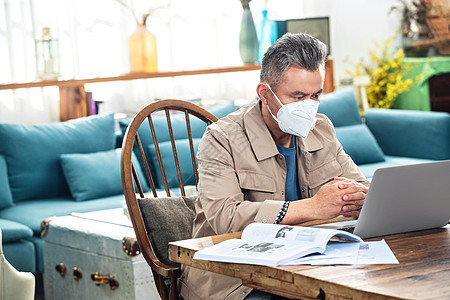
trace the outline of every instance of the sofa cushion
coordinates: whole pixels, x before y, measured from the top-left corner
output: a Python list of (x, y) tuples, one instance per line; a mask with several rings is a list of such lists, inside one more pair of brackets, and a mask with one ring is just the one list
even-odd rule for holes
[[(20, 241), (9, 243), (3, 245), (3, 251), (6, 258), (11, 265), (19, 271), (24, 272), (31, 272), (33, 273), (37, 271), (37, 264), (36, 260), (37, 256), (35, 249), (35, 245), (31, 241), (25, 240), (20, 240)], [(39, 271), (42, 272), (43, 270)]]
[(375, 171), (380, 168), (389, 167), (399, 166), (413, 164), (425, 163), (435, 161), (433, 160), (405, 157), (389, 156), (385, 155), (385, 161), (372, 163), (364, 164), (358, 166), (367, 179), (371, 179)]
[(341, 143), (345, 152), (349, 155), (356, 164), (361, 164), (377, 162), (384, 161), (384, 155), (376, 140), (372, 134), (369, 130), (365, 124), (359, 124), (361, 125), (356, 125), (339, 127), (335, 128), (336, 132), (336, 136)]
[(14, 202), (35, 199), (66, 196), (70, 195), (69, 189), (63, 175), (60, 163), (60, 155), (66, 153), (86, 153), (113, 149), (115, 145), (114, 120), (113, 114), (86, 117), (58, 123), (36, 125), (16, 124), (0, 124), (0, 141), (9, 141), (0, 143), (0, 154), (5, 155), (8, 166), (9, 181)]
[(13, 201), (10, 189), (7, 170), (7, 166), (5, 158), (3, 155), (0, 155), (0, 210), (4, 208), (9, 207), (13, 205)]
[[(195, 185), (195, 180), (190, 152), (190, 147), (188, 138), (175, 141), (180, 168), (184, 185)], [(165, 172), (169, 187), (171, 188), (179, 186), (178, 181), (178, 176), (176, 170), (174, 157), (171, 142), (167, 140), (167, 142), (158, 143)], [(152, 165), (156, 166), (156, 174), (157, 180), (161, 185), (158, 187), (163, 188), (163, 183), (155, 148), (152, 143), (149, 147)], [(193, 141), (194, 150), (196, 154), (201, 139), (196, 137)]]
[(138, 203), (141, 210), (145, 226), (154, 251), (157, 257), (164, 263), (171, 266), (179, 266), (179, 264), (173, 262), (168, 259), (168, 243), (174, 241), (192, 238), (192, 232), (193, 222), (195, 215), (195, 208), (194, 204), (197, 197), (192, 195), (191, 197), (152, 198), (139, 199)]
[(450, 114), (445, 112), (427, 111), (415, 111), (391, 109), (377, 109), (371, 108), (366, 111), (365, 116), (366, 124), (376, 138), (384, 153), (389, 155), (421, 158), (437, 160), (443, 160), (450, 159)]
[[(83, 153), (61, 154), (61, 163), (63, 171), (71, 192), (72, 197), (77, 201), (81, 201), (121, 194), (123, 192), (120, 169), (121, 149), (115, 149), (111, 150), (89, 153)], [(148, 187), (146, 181), (136, 157), (133, 152), (132, 158), (140, 182), (144, 192), (148, 192)]]
[(22, 224), (12, 221), (4, 219), (0, 219), (0, 226), (2, 233), (2, 242), (4, 243), (8, 243), (18, 241), (31, 237), (33, 234), (32, 230), (28, 227)]
[(32, 229), (35, 235), (39, 236), (40, 232), (40, 224), (42, 220), (54, 216), (62, 216), (67, 215), (73, 212), (91, 212), (91, 211), (117, 208), (121, 208), (125, 199), (122, 193), (118, 195), (112, 196), (79, 202), (80, 201), (73, 201), (72, 197), (60, 198), (54, 198), (23, 201), (12, 207), (6, 208), (0, 211), (0, 218), (2, 218), (18, 222), (27, 226)]
[[(146, 122), (139, 128), (138, 133), (146, 156), (149, 162), (149, 167), (153, 178), (157, 178), (156, 176), (159, 165), (152, 164), (153, 160), (149, 152), (149, 145), (153, 145), (153, 141), (148, 123)], [(170, 137), (166, 120), (165, 114), (154, 116), (152, 118), (158, 142), (161, 143), (170, 141)], [(172, 127), (175, 139), (187, 139), (188, 137), (185, 122), (185, 115), (181, 113), (171, 115), (171, 119)], [(236, 110), (236, 108), (233, 101), (227, 102), (229, 103), (217, 105), (207, 109), (210, 113), (214, 114), (217, 118), (221, 118)], [(193, 138), (201, 138), (206, 128), (206, 123), (195, 117), (190, 116), (190, 119), (192, 135)], [(119, 123), (124, 135), (131, 120), (131, 118), (129, 119), (121, 120)], [(144, 168), (140, 155), (136, 154), (143, 170)], [(155, 185), (160, 187), (164, 184), (155, 179)]]
[(317, 112), (327, 115), (330, 119), (335, 127), (354, 125), (360, 124), (362, 123), (360, 115), (356, 97), (353, 88), (347, 88), (331, 93), (322, 95), (320, 98), (320, 104)]

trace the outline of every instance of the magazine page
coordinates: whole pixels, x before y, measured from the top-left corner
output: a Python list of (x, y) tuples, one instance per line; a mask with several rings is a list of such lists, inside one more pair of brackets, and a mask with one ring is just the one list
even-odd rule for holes
[(251, 241), (240, 239), (230, 239), (196, 252), (193, 258), (203, 260), (226, 262), (254, 264), (258, 265), (277, 266), (294, 259), (318, 251), (315, 247), (310, 244), (304, 245), (287, 245), (268, 242)]
[(245, 240), (268, 242), (290, 245), (313, 245), (324, 250), (330, 238), (335, 237), (343, 240), (358, 241), (362, 241), (360, 237), (344, 231), (338, 230), (319, 228), (296, 226), (292, 226), (276, 224), (251, 223), (244, 230), (241, 238)]
[(318, 228), (294, 226), (288, 226), (276, 224), (272, 224), (252, 223), (245, 228), (240, 239), (231, 239), (201, 250), (196, 252), (193, 258), (212, 261), (255, 264), (260, 265), (277, 266), (312, 253), (322, 253), (324, 252), (331, 237), (339, 235), (354, 241), (361, 241), (360, 238), (349, 233), (342, 231)]

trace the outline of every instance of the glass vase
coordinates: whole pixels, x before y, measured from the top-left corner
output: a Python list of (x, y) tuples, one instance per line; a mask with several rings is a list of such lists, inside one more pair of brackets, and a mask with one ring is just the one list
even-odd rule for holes
[(128, 42), (129, 44), (129, 50), (130, 72), (133, 73), (140, 73), (144, 72), (148, 73), (153, 72), (157, 72), (157, 59), (156, 38), (154, 34), (147, 29), (145, 24), (138, 24), (136, 29), (129, 38)]
[(44, 26), (41, 38), (35, 40), (36, 62), (37, 77), (42, 80), (46, 80), (57, 79), (59, 75), (59, 47), (58, 40), (52, 37), (50, 32), (50, 28)]
[(240, 56), (244, 64), (251, 64), (255, 63), (258, 58), (258, 42), (257, 35), (254, 22), (251, 11), (248, 9), (244, 9), (242, 16), (240, 32), (239, 41), (239, 48)]
[(275, 21), (268, 19), (268, 11), (263, 9), (262, 14), (262, 18), (260, 22), (257, 26), (257, 33), (259, 45), (258, 63), (261, 63), (264, 55), (268, 48), (273, 44), (274, 44), (277, 39), (277, 24)]

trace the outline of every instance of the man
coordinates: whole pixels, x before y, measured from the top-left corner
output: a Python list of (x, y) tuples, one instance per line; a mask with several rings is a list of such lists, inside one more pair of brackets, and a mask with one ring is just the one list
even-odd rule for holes
[[(201, 141), (198, 152), (199, 174), (199, 198), (196, 202), (196, 217), (194, 221), (193, 237), (199, 237), (240, 231), (251, 222), (297, 224), (312, 220), (333, 218), (342, 215), (352, 217), (358, 216), (367, 192), (368, 182), (337, 140), (332, 124), (326, 116), (316, 113), (323, 87), (325, 71), (326, 45), (308, 34), (286, 34), (269, 48), (263, 59), (260, 80), (256, 90), (259, 98), (258, 102), (235, 112), (208, 127)], [(245, 286), (237, 279), (185, 266), (180, 283), (181, 295), (186, 299), (237, 299), (252, 298), (259, 293)]]

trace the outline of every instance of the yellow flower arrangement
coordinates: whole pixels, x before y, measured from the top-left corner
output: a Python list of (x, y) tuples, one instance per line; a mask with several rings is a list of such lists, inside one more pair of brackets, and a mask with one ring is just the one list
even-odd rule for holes
[[(354, 69), (353, 72), (347, 69), (346, 72), (353, 77), (368, 75), (370, 78), (370, 84), (366, 87), (367, 97), (369, 103), (369, 107), (380, 108), (391, 108), (398, 95), (409, 90), (412, 84), (420, 79), (421, 75), (414, 79), (409, 78), (405, 78), (407, 72), (412, 66), (403, 62), (404, 54), (403, 49), (399, 49), (395, 51), (391, 50), (392, 40), (386, 40), (382, 48), (378, 43), (375, 43), (375, 51), (370, 51), (371, 62), (366, 65), (362, 59), (357, 64), (351, 63)], [(395, 34), (392, 38), (394, 40)]]

